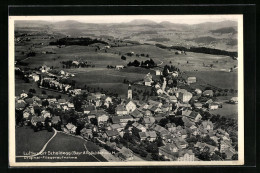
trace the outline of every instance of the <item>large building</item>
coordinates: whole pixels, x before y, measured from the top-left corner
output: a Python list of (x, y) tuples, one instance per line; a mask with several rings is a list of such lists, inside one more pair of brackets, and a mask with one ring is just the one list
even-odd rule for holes
[(153, 82), (152, 77), (152, 76), (149, 72), (144, 78), (144, 82), (145, 86), (151, 86)]

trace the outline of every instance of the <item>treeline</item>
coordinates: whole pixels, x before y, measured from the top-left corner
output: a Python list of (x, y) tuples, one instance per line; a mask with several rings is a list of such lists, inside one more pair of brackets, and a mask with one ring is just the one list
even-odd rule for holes
[(180, 46), (174, 46), (168, 47), (164, 45), (160, 44), (154, 44), (158, 47), (164, 49), (175, 49), (180, 51), (184, 51), (200, 53), (210, 54), (217, 55), (224, 55), (232, 57), (237, 57), (238, 55), (238, 53), (236, 52), (231, 52), (223, 50), (211, 48), (203, 47), (192, 47), (188, 48)]
[(134, 60), (133, 62), (130, 61), (127, 65), (127, 66), (131, 66), (140, 67), (138, 66), (146, 68), (152, 68), (157, 66), (157, 64), (151, 59), (149, 60), (147, 60), (143, 62), (144, 61), (139, 62), (138, 60)]
[(93, 66), (89, 64), (86, 62), (88, 61), (75, 63), (71, 60), (67, 61), (62, 61), (61, 63), (63, 64), (63, 68), (73, 68), (71, 67), (76, 68), (81, 68), (79, 67), (83, 68), (87, 67), (91, 67)]
[(84, 46), (90, 45), (96, 43), (108, 44), (107, 42), (95, 39), (87, 38), (62, 38), (60, 39), (59, 39), (55, 42), (51, 42), (48, 44), (53, 45), (86, 45)]

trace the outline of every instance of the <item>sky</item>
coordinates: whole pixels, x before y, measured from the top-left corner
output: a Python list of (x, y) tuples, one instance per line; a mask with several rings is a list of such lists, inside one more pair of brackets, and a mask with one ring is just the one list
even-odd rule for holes
[(222, 21), (227, 20), (237, 21), (239, 15), (105, 15), (93, 16), (87, 15), (89, 16), (15, 16), (16, 20), (44, 20), (53, 22), (69, 20), (74, 20), (85, 23), (115, 23), (130, 22), (130, 21), (138, 19), (151, 20), (156, 22), (159, 23), (163, 21), (168, 21), (172, 23), (191, 24), (195, 24), (207, 22), (218, 22)]

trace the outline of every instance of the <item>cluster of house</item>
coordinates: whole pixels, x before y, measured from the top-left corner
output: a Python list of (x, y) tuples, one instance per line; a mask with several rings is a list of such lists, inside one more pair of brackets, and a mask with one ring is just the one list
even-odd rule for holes
[[(58, 108), (62, 110), (65, 110), (74, 109), (74, 107), (73, 103), (68, 102), (63, 99), (49, 98), (48, 99), (46, 95), (39, 96), (41, 97), (34, 96), (30, 99), (26, 93), (23, 93), (19, 96), (15, 97), (15, 109), (22, 112), (23, 119), (25, 124), (31, 123), (33, 127), (37, 125), (37, 123), (41, 123), (44, 127), (46, 118), (50, 118), (51, 122), (49, 122), (49, 126), (54, 126), (61, 122), (61, 120), (59, 116), (52, 115), (48, 109), (46, 108)], [(48, 106), (42, 106), (44, 101), (48, 101)]]

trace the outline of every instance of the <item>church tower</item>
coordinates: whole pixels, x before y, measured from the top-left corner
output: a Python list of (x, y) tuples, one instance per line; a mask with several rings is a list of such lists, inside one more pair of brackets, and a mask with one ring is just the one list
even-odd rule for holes
[(162, 90), (165, 91), (166, 85), (166, 78), (165, 77), (163, 78), (164, 82), (163, 80)]
[(128, 90), (128, 94), (127, 98), (130, 99), (132, 99), (132, 92), (131, 85), (129, 83)]

